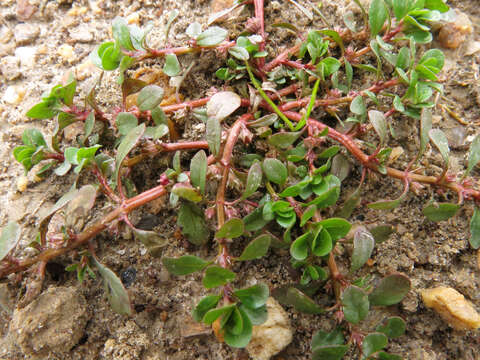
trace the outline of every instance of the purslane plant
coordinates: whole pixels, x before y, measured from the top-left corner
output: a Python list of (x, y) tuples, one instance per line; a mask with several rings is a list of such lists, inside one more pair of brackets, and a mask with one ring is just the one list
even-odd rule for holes
[[(365, 24), (360, 31), (347, 15), (344, 29), (325, 28), (298, 34), (298, 44), (278, 54), (267, 53), (263, 0), (240, 1), (231, 8), (212, 17), (212, 22), (239, 6), (254, 5), (255, 15), (235, 40), (228, 40), (228, 31), (217, 26), (204, 27), (194, 22), (185, 31), (191, 39), (186, 46), (154, 49), (148, 45), (147, 32), (116, 17), (112, 26), (113, 40), (102, 44), (91, 53), (92, 62), (105, 71), (118, 70), (123, 100), (119, 111), (99, 108), (93, 88), (81, 105), (75, 105), (76, 80), (55, 87), (26, 114), (34, 119), (54, 119), (57, 125), (49, 145), (39, 130), (27, 129), (13, 155), (27, 172), (35, 168), (37, 176), (64, 176), (72, 170), (76, 179), (72, 187), (40, 221), (38, 238), (30, 245), (39, 251), (35, 257), (17, 258), (15, 249), (21, 236), (17, 223), (8, 223), (0, 237), (0, 278), (32, 268), (38, 284), (42, 281), (47, 261), (81, 247), (79, 261), (66, 269), (76, 272), (80, 281), (96, 267), (104, 281), (108, 298), (115, 312), (130, 315), (132, 311), (126, 291), (118, 277), (98, 260), (91, 239), (109, 227), (128, 227), (153, 256), (159, 256), (167, 241), (154, 232), (136, 228), (129, 219), (129, 212), (157, 198), (168, 194), (170, 205), (178, 210), (177, 222), (187, 240), (198, 247), (214, 240), (219, 252), (207, 260), (189, 254), (176, 258), (163, 257), (162, 263), (174, 276), (203, 271), (203, 285), (210, 293), (192, 308), (193, 319), (213, 327), (216, 337), (233, 347), (245, 347), (250, 341), (253, 326), (263, 323), (267, 317), (266, 302), (270, 294), (268, 285), (260, 282), (246, 288), (236, 289), (236, 262), (259, 260), (273, 248), (289, 249), (291, 265), (301, 273), (299, 280), (272, 290), (272, 295), (283, 304), (310, 314), (333, 312), (339, 326), (331, 333), (320, 331), (312, 339), (313, 359), (341, 359), (349, 351), (358, 351), (362, 359), (397, 359), (401, 357), (384, 352), (388, 339), (403, 335), (406, 322), (395, 316), (371, 330), (360, 326), (372, 306), (389, 306), (399, 303), (410, 289), (410, 281), (404, 274), (390, 274), (379, 281), (354, 275), (369, 259), (376, 244), (387, 239), (392, 228), (385, 226), (352, 230), (348, 219), (361, 200), (361, 188), (369, 171), (401, 180), (405, 188), (397, 199), (376, 201), (367, 205), (374, 209), (392, 209), (399, 206), (410, 190), (428, 185), (440, 192), (451, 191), (458, 195), (457, 203), (429, 202), (422, 211), (429, 220), (440, 221), (453, 217), (466, 200), (480, 201), (480, 192), (469, 175), (480, 160), (480, 141), (478, 137), (471, 144), (466, 172), (461, 176), (449, 173), (449, 147), (443, 131), (432, 128), (433, 95), (444, 90), (438, 78), (445, 59), (439, 49), (420, 51), (419, 45), (431, 42), (430, 23), (440, 20), (448, 8), (441, 0), (372, 0), (368, 10), (363, 9)], [(178, 96), (182, 82), (195, 67), (181, 63), (181, 54), (214, 51), (226, 57), (226, 66), (216, 70), (216, 77), (230, 84), (232, 91), (219, 91), (210, 97), (181, 102)], [(392, 151), (387, 140), (396, 133), (390, 118), (396, 113), (419, 121), (420, 148), (405, 170), (397, 170), (386, 165)], [(164, 58), (163, 73), (177, 79), (176, 101), (164, 99), (165, 88), (132, 78), (130, 70), (148, 58)], [(158, 175), (158, 186), (136, 195), (129, 170), (139, 162), (172, 153), (171, 166)], [(205, 123), (205, 140), (176, 142), (171, 114), (179, 110), (191, 110), (194, 117)], [(358, 162), (362, 175), (357, 190), (338, 207), (348, 154)], [(435, 176), (423, 175), (417, 165), (430, 142), (443, 158), (443, 171)], [(101, 191), (114, 209), (94, 224), (84, 225), (86, 217)], [(336, 246), (352, 247), (350, 272), (341, 274), (334, 259)], [(84, 133), (73, 145), (63, 139), (63, 129), (75, 122), (84, 122)], [(476, 208), (471, 220), (471, 246), (480, 247), (480, 214)], [(321, 109), (344, 125), (345, 133), (323, 123), (315, 109)], [(314, 300), (323, 289), (334, 294), (331, 308), (325, 309)], [(377, 80), (356, 90), (353, 79), (371, 71)], [(372, 151), (365, 153), (355, 140), (371, 133), (379, 139), (376, 144), (366, 143)], [(66, 217), (62, 228), (48, 231), (51, 217), (59, 211)], [(76, 188), (77, 178), (91, 173), (98, 183)], [(248, 240), (238, 257), (231, 254), (230, 243)], [(180, 152), (188, 152), (190, 161), (188, 170), (181, 167)], [(358, 51), (348, 44), (353, 38), (365, 41), (366, 46)], [(42, 288), (35, 285), (25, 294), (29, 302)], [(136, 93), (135, 105), (127, 107), (127, 98)], [(216, 231), (212, 234), (208, 219), (214, 219)], [(116, 137), (114, 144), (105, 140), (107, 135)], [(172, 13), (170, 25), (177, 15)]]

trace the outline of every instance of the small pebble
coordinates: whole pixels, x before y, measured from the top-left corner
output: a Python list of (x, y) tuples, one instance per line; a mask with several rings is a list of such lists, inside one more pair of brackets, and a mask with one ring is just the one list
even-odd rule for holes
[(465, 42), (466, 36), (472, 33), (473, 31), (472, 23), (467, 15), (457, 10), (456, 11), (456, 15), (454, 21), (444, 24), (441, 28), (438, 35), (438, 40), (442, 47), (450, 49), (455, 49)]
[(18, 47), (15, 51), (15, 56), (19, 59), (22, 66), (28, 68), (33, 68), (36, 62), (36, 60), (37, 48), (35, 47), (30, 46), (26, 47)]
[(58, 48), (57, 53), (59, 55), (63, 58), (64, 61), (73, 62), (74, 58), (74, 54), (73, 47), (67, 44), (63, 44)]
[(14, 35), (17, 45), (26, 45), (32, 43), (39, 35), (40, 31), (39, 27), (31, 24), (26, 23), (22, 23), (15, 26), (14, 31)]
[(135, 12), (127, 16), (127, 23), (130, 24), (134, 24), (139, 25), (140, 21), (140, 16), (138, 12)]
[(11, 81), (16, 79), (20, 77), (21, 76), (21, 72), (19, 66), (19, 58), (15, 56), (6, 56), (0, 60), (0, 71), (5, 78), (6, 80)]
[(480, 316), (468, 300), (465, 299), (463, 295), (456, 290), (451, 288), (441, 286), (436, 288), (428, 289), (423, 290), (421, 293), (423, 301), (427, 307), (432, 308), (452, 327), (458, 330), (467, 330), (478, 329), (480, 326)]
[(121, 280), (125, 287), (127, 288), (135, 282), (136, 278), (136, 269), (132, 267), (129, 267), (121, 273)]
[(22, 101), (24, 97), (26, 92), (25, 89), (20, 86), (8, 86), (2, 98), (6, 103), (13, 105), (17, 105)]
[(92, 41), (94, 39), (93, 34), (91, 31), (91, 26), (87, 24), (81, 24), (81, 25), (77, 27), (72, 29), (69, 31), (70, 37), (70, 38), (73, 42), (88, 43)]
[(19, 192), (23, 192), (27, 189), (28, 181), (28, 180), (26, 176), (20, 176), (17, 180), (16, 187), (17, 185), (17, 189)]

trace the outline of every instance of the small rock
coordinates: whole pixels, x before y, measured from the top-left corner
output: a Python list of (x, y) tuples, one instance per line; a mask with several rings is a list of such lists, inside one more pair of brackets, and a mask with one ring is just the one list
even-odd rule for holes
[(211, 12), (214, 13), (224, 10), (232, 6), (234, 2), (234, 0), (213, 0), (211, 4)]
[(207, 327), (201, 323), (198, 323), (194, 321), (191, 317), (192, 316), (185, 316), (187, 317), (180, 322), (181, 326), (180, 332), (182, 337), (185, 338), (198, 337), (196, 336), (208, 335), (212, 333), (212, 329), (211, 327)]
[(24, 21), (30, 19), (37, 9), (36, 7), (31, 5), (28, 0), (17, 0), (17, 4), (16, 13), (18, 19), (22, 21)]
[(474, 54), (480, 51), (480, 41), (472, 41), (470, 42), (469, 42), (468, 46), (465, 52), (465, 55), (469, 56)]
[(287, 314), (277, 301), (270, 296), (267, 301), (268, 318), (266, 322), (257, 326), (253, 326), (252, 339), (246, 348), (250, 356), (256, 360), (268, 360), (273, 356), (282, 350), (291, 342), (293, 337), (289, 319)]
[(12, 56), (6, 56), (0, 60), (0, 71), (5, 78), (5, 79), (10, 81), (18, 78), (22, 75), (21, 74), (19, 66), (19, 61), (18, 57)]
[(26, 92), (25, 89), (20, 86), (8, 86), (2, 98), (6, 103), (13, 105), (17, 105), (22, 101), (24, 97)]
[(467, 134), (466, 128), (462, 126), (456, 126), (458, 127), (451, 128), (447, 130), (446, 131), (446, 138), (447, 136), (449, 146), (454, 149), (460, 148), (464, 146)]
[(28, 182), (28, 178), (25, 176), (20, 176), (17, 180), (16, 187), (17, 185), (17, 190), (20, 192), (24, 192), (27, 188)]
[(14, 31), (14, 35), (17, 45), (24, 45), (32, 43), (39, 35), (40, 31), (39, 27), (31, 24), (23, 23), (24, 24), (19, 24), (15, 26)]
[(88, 9), (85, 7), (71, 7), (73, 8), (69, 10), (67, 14), (68, 16), (75, 17), (83, 15), (87, 13)]
[(435, 288), (423, 290), (421, 293), (423, 301), (427, 307), (432, 308), (452, 327), (458, 330), (468, 330), (480, 328), (480, 316), (473, 307), (470, 302), (465, 299), (464, 296), (454, 289), (442, 286)]
[(75, 69), (76, 79), (81, 81), (84, 80), (89, 77), (96, 75), (99, 70), (90, 60), (88, 57), (87, 60), (84, 62), (75, 67)]
[(88, 318), (87, 311), (87, 304), (85, 298), (73, 287), (51, 287), (23, 309), (16, 309), (10, 324), (9, 334), (10, 338), (15, 339), (15, 344), (20, 347), (21, 351), (27, 355), (34, 354), (46, 358), (50, 352), (54, 352), (58, 355), (68, 353), (72, 347), (76, 345), (83, 335)]
[(58, 48), (57, 53), (59, 55), (62, 57), (63, 61), (73, 62), (74, 60), (74, 54), (73, 47), (67, 44), (63, 44)]
[(8, 27), (4, 26), (1, 28), (0, 29), (0, 43), (7, 43), (12, 38), (13, 34), (11, 30)]
[(139, 25), (140, 21), (140, 16), (138, 12), (131, 13), (133, 14), (128, 15), (126, 19), (128, 24), (132, 24)]
[(73, 42), (87, 43), (91, 42), (94, 38), (93, 39), (93, 34), (91, 30), (91, 26), (87, 24), (81, 24), (81, 25), (77, 27), (72, 29), (69, 31), (70, 37)]
[(28, 47), (18, 47), (15, 51), (15, 56), (19, 59), (22, 66), (28, 68), (33, 68), (36, 62), (36, 60), (37, 48), (35, 47), (30, 46)]
[(448, 22), (442, 26), (439, 32), (438, 39), (442, 47), (450, 49), (455, 49), (459, 47), (465, 40), (467, 35), (471, 34), (473, 31), (472, 23), (467, 15), (463, 13), (458, 10), (455, 10), (455, 17), (452, 22)]
[(121, 280), (125, 287), (127, 288), (129, 287), (135, 282), (136, 278), (136, 270), (134, 267), (130, 267), (126, 269), (121, 273)]

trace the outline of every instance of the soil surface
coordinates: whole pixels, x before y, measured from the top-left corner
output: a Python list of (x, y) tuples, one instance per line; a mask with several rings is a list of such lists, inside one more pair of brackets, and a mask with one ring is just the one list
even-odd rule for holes
[[(31, 171), (26, 191), (19, 191), (23, 168), (13, 159), (12, 149), (21, 143), (21, 135), (26, 128), (37, 127), (50, 135), (55, 125), (50, 121), (30, 121), (24, 113), (40, 100), (41, 94), (60, 83), (70, 69), (74, 69), (82, 100), (101, 72), (89, 63), (88, 56), (96, 44), (111, 38), (111, 22), (115, 16), (122, 16), (143, 27), (151, 20), (155, 26), (149, 41), (153, 48), (164, 46), (163, 34), (170, 10), (177, 9), (180, 15), (169, 33), (172, 45), (183, 44), (188, 38), (184, 33), (186, 27), (195, 20), (205, 25), (213, 5), (222, 8), (227, 1), (119, 0), (78, 1), (58, 0), (2, 0), (0, 6), (0, 186), (0, 226), (15, 220), (23, 227), (20, 248), (24, 249), (35, 237), (37, 221), (75, 181), (73, 175), (37, 181)], [(11, 322), (15, 306), (24, 293), (29, 277), (10, 277), (9, 281), (1, 284), (0, 351), (0, 359), (167, 359), (171, 360), (204, 359), (216, 360), (249, 359), (245, 350), (236, 350), (217, 342), (209, 329), (200, 328), (190, 317), (192, 306), (205, 294), (199, 274), (177, 278), (170, 276), (158, 258), (153, 257), (128, 233), (112, 234), (105, 232), (96, 238), (97, 254), (103, 263), (121, 277), (128, 290), (135, 311), (132, 317), (119, 316), (110, 309), (99, 277), (78, 282), (74, 273), (63, 270), (79, 258), (73, 254), (59, 258), (48, 265), (43, 294), (76, 294), (76, 302), (56, 306), (48, 302), (36, 302), (47, 320), (49, 309), (66, 313), (52, 314), (60, 331), (70, 326), (75, 342), (69, 342), (63, 336), (51, 337), (43, 331), (49, 355), (32, 350), (40, 347), (7, 335), (10, 325), (18, 331), (19, 325)], [(432, 195), (429, 189), (420, 190), (418, 196), (410, 193), (401, 206), (390, 212), (373, 211), (364, 204), (383, 198), (395, 198), (401, 191), (401, 183), (378, 176), (371, 176), (363, 190), (362, 204), (348, 220), (368, 225), (389, 224), (397, 229), (390, 239), (376, 247), (372, 266), (363, 268), (358, 275), (371, 275), (374, 280), (394, 271), (406, 273), (412, 281), (412, 291), (398, 306), (372, 311), (366, 327), (371, 329), (388, 315), (399, 315), (408, 322), (405, 336), (389, 341), (389, 351), (401, 355), (406, 359), (480, 359), (478, 332), (460, 332), (452, 330), (438, 315), (424, 306), (420, 297), (420, 290), (441, 285), (456, 288), (480, 310), (480, 282), (476, 253), (468, 244), (468, 227), (473, 205), (464, 206), (456, 217), (439, 223), (429, 222), (422, 214), (422, 208)], [(445, 81), (445, 98), (439, 101), (450, 106), (468, 125), (461, 124), (439, 108), (435, 109), (434, 124), (448, 134), (453, 150), (451, 165), (454, 172), (464, 170), (467, 148), (480, 123), (480, 51), (469, 54), (475, 41), (480, 41), (480, 8), (477, 0), (454, 0), (448, 4), (467, 14), (473, 24), (473, 32), (459, 48), (445, 51), (447, 59), (441, 78)], [(176, 223), (175, 210), (161, 200), (133, 212), (131, 220), (143, 229), (155, 229), (170, 240), (162, 255), (179, 256), (187, 252), (206, 257), (215, 253), (214, 243), (200, 249), (175, 240)], [(295, 281), (285, 251), (272, 251), (264, 259), (236, 265), (240, 286), (247, 285), (256, 279), (273, 287)], [(304, 315), (287, 308), (294, 334), (292, 343), (273, 359), (309, 359), (311, 335), (318, 330), (328, 331), (335, 325), (331, 315)], [(311, 22), (288, 1), (266, 1), (266, 22), (272, 46), (285, 46), (294, 40), (288, 32), (270, 27), (271, 23), (290, 22), (301, 28), (323, 27), (318, 17)], [(220, 85), (214, 74), (223, 61), (211, 52), (195, 65), (181, 92), (186, 99), (202, 98), (212, 86)], [(388, 145), (402, 148), (405, 152), (392, 165), (403, 169), (418, 147), (417, 122), (395, 114), (393, 125), (398, 136)], [(151, 188), (165, 165), (152, 160), (135, 168), (134, 181), (138, 192)], [(106, 72), (98, 96), (101, 106), (114, 107), (120, 99), (120, 90), (115, 81), (116, 74)], [(354, 1), (324, 1), (323, 11), (332, 24), (343, 24), (342, 15), (346, 9), (355, 9)], [(183, 129), (183, 138), (196, 139), (203, 136), (202, 124), (190, 115), (176, 114), (176, 120)], [(244, 21), (254, 13), (248, 6), (231, 21), (222, 25), (229, 29), (231, 37), (242, 31)], [(352, 158), (352, 170), (342, 189), (342, 199), (359, 184), (359, 168)], [(430, 149), (424, 165), (441, 166), (441, 157)], [(94, 208), (91, 218), (98, 219), (107, 209)], [(436, 200), (455, 201), (452, 195), (435, 195)], [(78, 316), (69, 325), (64, 317), (73, 312)], [(158, 69), (163, 65), (161, 60), (152, 61), (146, 64)], [(182, 57), (182, 64), (188, 64), (197, 57)], [(340, 266), (345, 270), (349, 264), (340, 261)], [(476, 170), (472, 173), (478, 180), (480, 172)], [(74, 128), (68, 138), (76, 135)], [(439, 47), (436, 39), (431, 46)]]

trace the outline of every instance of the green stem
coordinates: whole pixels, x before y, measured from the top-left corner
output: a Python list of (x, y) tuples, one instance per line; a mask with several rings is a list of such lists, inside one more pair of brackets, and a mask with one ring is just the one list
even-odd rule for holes
[(305, 126), (306, 122), (310, 115), (312, 111), (315, 104), (318, 89), (320, 81), (320, 77), (319, 79), (317, 79), (314, 85), (310, 99), (310, 101), (306, 112), (300, 121), (295, 128), (295, 132), (299, 130)]
[(292, 132), (295, 128), (292, 123), (279, 109), (276, 105), (268, 96), (262, 89), (260, 84), (254, 76), (248, 63), (248, 61), (245, 61), (247, 71), (249, 75), (251, 81), (264, 100), (268, 103), (273, 110), (284, 122), (289, 127)]

